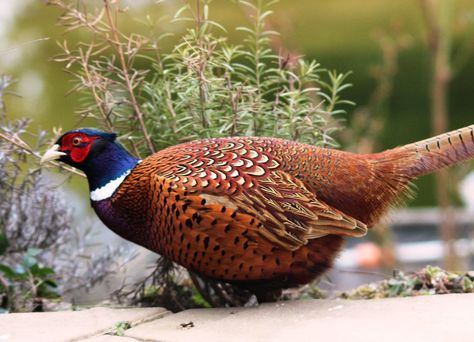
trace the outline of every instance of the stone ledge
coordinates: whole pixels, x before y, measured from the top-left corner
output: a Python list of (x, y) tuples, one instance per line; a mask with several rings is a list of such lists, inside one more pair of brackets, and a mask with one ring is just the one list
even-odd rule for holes
[(474, 294), (464, 294), (370, 300), (305, 300), (267, 304), (252, 308), (206, 309), (189, 310), (147, 323), (125, 331), (125, 336), (148, 341), (245, 341), (288, 341), (295, 340), (343, 342), (399, 341), (428, 341), (433, 342), (458, 341), (469, 341), (473, 339), (474, 327), (472, 312), (474, 305)]
[(113, 330), (115, 324), (119, 322), (127, 321), (133, 326), (160, 318), (171, 313), (163, 308), (147, 308), (117, 309), (99, 307), (91, 309), (78, 311), (55, 312), (47, 313), (19, 313), (0, 315), (0, 341), (51, 342), (78, 341), (101, 335)]
[[(474, 294), (447, 295), (371, 300), (301, 300), (266, 304), (250, 308), (206, 309), (188, 310), (174, 315), (162, 308), (115, 309), (101, 308), (70, 312), (9, 314), (0, 316), (0, 341), (17, 342), (34, 342), (79, 341), (83, 342), (190, 341), (280, 341), (297, 340), (342, 342), (417, 341), (441, 342), (454, 340), (471, 341), (474, 334), (474, 325), (472, 321), (472, 309), (474, 305)], [(114, 329), (116, 323), (124, 321), (131, 323), (132, 328), (124, 331), (124, 336), (106, 335)]]

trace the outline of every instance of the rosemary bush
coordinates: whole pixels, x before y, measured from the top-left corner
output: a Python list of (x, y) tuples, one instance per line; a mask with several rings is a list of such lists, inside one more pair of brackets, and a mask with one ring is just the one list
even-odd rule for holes
[[(63, 11), (58, 23), (68, 31), (80, 31), (81, 41), (75, 44), (67, 38), (60, 45), (62, 52), (53, 59), (64, 64), (74, 83), (73, 91), (81, 92), (83, 100), (77, 112), (82, 118), (93, 119), (98, 127), (117, 132), (120, 140), (138, 156), (142, 157), (173, 144), (200, 138), (241, 135), (282, 137), (318, 145), (334, 146), (333, 132), (339, 128), (340, 115), (345, 113), (344, 106), (352, 103), (341, 98), (341, 92), (351, 85), (346, 82), (347, 75), (325, 70), (315, 61), (306, 61), (301, 57), (285, 58), (274, 51), (274, 37), (279, 34), (270, 29), (268, 19), (272, 13), (271, 7), (277, 2), (270, 0), (236, 0), (231, 4), (242, 9), (248, 16), (247, 26), (236, 27), (242, 36), (242, 44), (235, 45), (228, 42), (226, 29), (210, 17), (211, 1), (203, 0), (185, 2), (170, 19), (164, 16), (157, 21), (148, 16), (143, 30), (149, 34), (124, 32), (119, 26), (120, 18), (128, 15), (118, 1), (103, 0), (102, 6), (91, 9), (82, 1), (72, 3), (64, 0), (50, 0), (48, 4), (60, 7)], [(175, 309), (190, 305), (179, 303), (184, 291), (174, 283), (175, 277), (169, 262), (161, 261), (156, 270), (133, 290), (123, 291), (126, 295), (143, 301), (149, 288), (166, 288), (161, 292), (175, 299)], [(224, 284), (212, 284), (194, 275), (190, 275), (203, 298), (194, 297), (194, 303), (208, 302), (214, 306), (229, 302), (229, 296), (223, 295), (224, 301), (215, 301), (212, 295), (232, 291)], [(186, 29), (169, 52), (161, 48), (162, 42), (170, 36), (170, 32), (161, 32), (159, 28), (163, 20), (185, 25)], [(163, 14), (163, 1), (158, 1), (152, 10)]]
[(203, 13), (193, 11), (189, 5), (182, 8), (175, 17), (176, 21), (194, 22), (194, 26), (190, 27), (171, 52), (163, 55), (155, 62), (153, 80), (143, 82), (143, 90), (146, 100), (143, 104), (143, 111), (152, 130), (155, 144), (162, 147), (195, 138), (240, 135), (274, 136), (307, 142), (318, 145), (335, 145), (331, 135), (334, 123), (330, 118), (343, 112), (340, 107), (345, 101), (340, 99), (339, 94), (347, 85), (343, 83), (346, 76), (324, 71), (316, 61), (308, 62), (300, 58), (290, 63), (271, 49), (271, 37), (277, 33), (266, 29), (266, 19), (271, 13), (270, 7), (274, 1), (238, 1), (240, 5), (249, 9), (251, 14), (251, 26), (236, 28), (246, 35), (242, 45), (234, 46), (228, 44), (225, 38), (216, 34), (225, 35), (225, 29), (208, 18), (208, 4), (203, 4)]
[[(75, 81), (74, 90), (84, 94), (84, 102), (78, 111), (81, 116), (95, 119), (98, 126), (118, 132), (124, 142), (129, 143), (134, 151), (145, 155), (170, 145), (198, 138), (243, 135), (259, 135), (276, 136), (321, 145), (337, 145), (331, 135), (338, 126), (337, 114), (344, 114), (343, 105), (351, 103), (341, 98), (341, 92), (350, 85), (345, 82), (347, 75), (325, 70), (315, 61), (306, 61), (299, 56), (290, 61), (272, 50), (272, 39), (277, 33), (267, 28), (267, 19), (272, 14), (271, 7), (276, 2), (261, 0), (249, 1), (239, 0), (233, 2), (248, 12), (250, 25), (236, 28), (245, 35), (241, 45), (232, 45), (227, 42), (226, 29), (210, 18), (210, 1), (199, 0), (192, 5), (188, 2), (173, 15), (172, 22), (189, 23), (185, 32), (178, 40), (172, 51), (162, 51), (159, 43), (170, 36), (169, 32), (159, 32), (159, 24), (148, 19), (146, 30), (155, 34), (145, 35), (119, 31), (117, 17), (124, 14), (117, 1), (105, 1), (102, 8), (92, 10), (61, 0), (51, 0), (50, 4), (61, 7), (64, 11), (58, 22), (69, 31), (82, 30), (83, 35), (89, 33), (89, 39), (71, 47), (67, 40), (60, 44), (63, 52), (54, 59), (64, 63)], [(160, 12), (160, 4), (167, 1), (159, 1), (155, 11)], [(149, 69), (138, 68), (145, 62)]]

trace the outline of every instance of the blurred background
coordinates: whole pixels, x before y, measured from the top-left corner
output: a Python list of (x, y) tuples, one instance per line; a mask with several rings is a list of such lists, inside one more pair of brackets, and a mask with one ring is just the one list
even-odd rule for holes
[[(474, 3), (470, 0), (448, 1), (448, 6), (442, 2), (403, 0), (389, 2), (374, 0), (355, 1), (339, 0), (281, 0), (273, 7), (274, 15), (268, 20), (272, 30), (280, 32), (280, 37), (272, 43), (275, 52), (290, 56), (303, 56), (309, 60), (315, 59), (325, 68), (342, 72), (352, 71), (347, 81), (354, 85), (345, 91), (344, 97), (356, 103), (344, 117), (346, 127), (335, 137), (343, 149), (359, 152), (377, 151), (429, 137), (438, 129), (449, 130), (473, 124), (474, 58)], [(472, 163), (454, 169), (441, 180), (441, 187), (431, 175), (416, 182), (416, 197), (408, 202), (408, 209), (395, 209), (387, 220), (367, 239), (348, 242), (348, 248), (342, 254), (335, 269), (329, 276), (331, 289), (348, 289), (364, 282), (383, 279), (392, 269), (415, 270), (427, 264), (440, 265), (460, 271), (473, 269), (474, 179)], [(61, 52), (56, 42), (81, 40), (81, 32), (65, 33), (65, 29), (56, 24), (63, 11), (38, 0), (0, 1), (0, 73), (12, 76), (14, 82), (5, 101), (9, 117), (31, 117), (33, 127), (50, 130), (61, 125), (65, 130), (86, 124), (74, 114), (81, 97), (75, 93), (67, 94), (72, 87), (71, 78), (63, 69), (62, 65), (51, 60)], [(168, 1), (158, 9), (154, 1), (123, 1), (131, 13), (119, 22), (124, 31), (147, 33), (147, 18), (174, 14), (183, 1)], [(210, 17), (227, 27), (230, 43), (240, 43), (243, 35), (234, 28), (248, 22), (248, 15), (238, 4), (227, 0), (213, 0)], [(88, 207), (86, 183), (81, 179), (75, 179), (67, 185), (77, 215), (93, 216)], [(440, 122), (433, 114), (433, 90), (436, 78), (446, 74), (445, 65), (449, 74), (443, 91), (448, 101)], [(178, 37), (186, 30), (183, 23), (163, 23), (161, 29)], [(111, 281), (91, 298), (82, 293), (79, 302), (97, 300), (118, 285)], [(133, 260), (134, 276), (138, 276), (153, 257), (146, 256)], [(171, 50), (177, 38), (170, 37), (162, 42), (161, 50)], [(100, 233), (99, 239), (117, 239), (110, 233)], [(151, 62), (141, 61), (140, 68), (151, 68)], [(439, 226), (443, 220), (448, 222), (444, 230)], [(96, 2), (87, 0), (92, 9)], [(446, 210), (439, 209), (440, 200)]]

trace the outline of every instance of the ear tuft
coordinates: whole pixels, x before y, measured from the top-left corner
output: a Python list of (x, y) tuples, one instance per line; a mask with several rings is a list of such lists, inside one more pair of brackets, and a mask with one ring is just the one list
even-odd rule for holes
[(116, 142), (115, 141), (117, 137), (117, 134), (115, 133), (110, 133), (108, 132), (104, 134), (104, 137), (108, 140), (112, 142)]

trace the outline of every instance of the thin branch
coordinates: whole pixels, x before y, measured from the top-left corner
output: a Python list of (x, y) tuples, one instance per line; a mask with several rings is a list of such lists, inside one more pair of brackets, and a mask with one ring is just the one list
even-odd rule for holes
[(89, 57), (92, 51), (93, 44), (91, 44), (85, 55), (82, 49), (79, 49), (78, 51), (80, 55), (83, 70), (88, 81), (89, 82), (91, 91), (97, 106), (105, 124), (106, 124), (108, 130), (113, 131), (113, 125), (110, 119), (110, 117), (106, 111), (103, 107), (103, 101), (97, 92), (97, 88), (91, 75), (89, 68)]
[(207, 281), (203, 280), (204, 286), (204, 288), (201, 283), (201, 278), (196, 274), (190, 271), (188, 273), (194, 285), (199, 292), (203, 297), (211, 306), (216, 307), (216, 304), (212, 297), (209, 293), (205, 288), (206, 282)]
[(115, 21), (112, 17), (112, 12), (110, 7), (109, 0), (104, 0), (105, 11), (109, 25), (113, 35), (112, 43), (119, 57), (121, 67), (123, 76), (125, 80), (128, 91), (130, 95), (131, 102), (138, 120), (146, 142), (147, 146), (151, 153), (157, 152), (156, 150), (144, 121), (143, 113), (142, 113), (134, 92), (134, 88), (131, 81), (124, 53)]
[[(432, 130), (435, 135), (446, 131), (448, 127), (449, 111), (448, 101), (449, 95), (449, 87), (452, 79), (450, 54), (451, 52), (451, 39), (452, 34), (450, 26), (453, 7), (451, 0), (421, 0), (422, 9), (428, 31), (427, 40), (431, 56), (431, 67), (432, 77), (430, 87), (431, 113), (432, 121)], [(445, 246), (444, 257), (444, 261), (447, 268), (454, 269), (459, 265), (459, 258), (454, 247), (454, 242), (456, 238), (456, 226), (453, 217), (450, 193), (452, 186), (450, 182), (450, 175), (449, 170), (445, 169), (440, 171), (435, 175), (436, 181), (436, 195), (438, 203), (442, 210), (443, 215), (440, 224), (440, 233)]]
[[(21, 149), (23, 151), (32, 156), (33, 156), (38, 159), (41, 159), (41, 155), (34, 151), (22, 140), (16, 137), (9, 136), (2, 133), (0, 133), (0, 139), (2, 139)], [(54, 161), (51, 161), (47, 163), (68, 171), (82, 177), (86, 176), (81, 172), (74, 168), (67, 166), (64, 165)]]
[(0, 50), (0, 54), (8, 53), (18, 49), (20, 49), (28, 45), (29, 45), (40, 42), (50, 40), (50, 37), (42, 37), (44, 38), (40, 38), (32, 40), (17, 44), (17, 45)]

